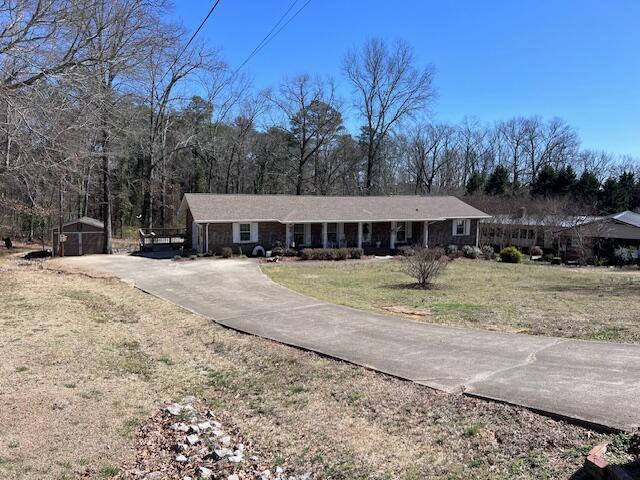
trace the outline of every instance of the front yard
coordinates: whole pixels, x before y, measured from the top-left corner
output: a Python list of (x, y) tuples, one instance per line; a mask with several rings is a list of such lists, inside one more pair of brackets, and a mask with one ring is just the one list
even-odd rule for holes
[(427, 291), (411, 288), (412, 279), (403, 272), (400, 259), (345, 263), (301, 262), (263, 266), (263, 270), (275, 281), (289, 288), (320, 299), (353, 307), (403, 315), (419, 321), (522, 333), (586, 339), (636, 343), (640, 342), (640, 272), (598, 268), (572, 268), (533, 264), (506, 264), (493, 261), (458, 259), (450, 263), (444, 275), (438, 279), (434, 288)]
[[(589, 447), (613, 439), (622, 444), (629, 437), (605, 435), (531, 413), (523, 409), (435, 391), (348, 364), (228, 330), (114, 280), (48, 270), (47, 265), (0, 259), (0, 426), (0, 479), (67, 479), (78, 477), (103, 479), (121, 476), (136, 454), (136, 434), (163, 404), (193, 394), (240, 436), (250, 451), (256, 452), (264, 469), (283, 464), (289, 473), (311, 473), (314, 479), (373, 479), (472, 478), (491, 479), (566, 478), (579, 468)], [(394, 272), (396, 263), (357, 266), (279, 267), (270, 272), (275, 276), (294, 275), (303, 281), (336, 278), (335, 292), (346, 280), (345, 273), (350, 270), (363, 286), (376, 273)], [(386, 281), (390, 293), (414, 296), (391, 285), (407, 280), (396, 273)], [(438, 315), (471, 315), (473, 307), (440, 309)], [(487, 268), (461, 262), (449, 273)], [(172, 462), (175, 451), (164, 452)]]

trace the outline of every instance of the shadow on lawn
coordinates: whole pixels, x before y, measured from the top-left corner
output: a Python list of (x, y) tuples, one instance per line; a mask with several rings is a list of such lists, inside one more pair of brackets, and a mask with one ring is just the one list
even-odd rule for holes
[(550, 292), (569, 292), (584, 295), (599, 295), (597, 294), (621, 296), (630, 295), (636, 295), (640, 294), (640, 279), (637, 281), (633, 281), (617, 284), (600, 284), (596, 283), (590, 284), (571, 284), (573, 285), (562, 284), (552, 285), (544, 287), (544, 290)]

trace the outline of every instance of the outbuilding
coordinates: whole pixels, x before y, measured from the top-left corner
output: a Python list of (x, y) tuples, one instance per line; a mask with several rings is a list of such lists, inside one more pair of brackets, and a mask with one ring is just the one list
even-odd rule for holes
[[(103, 229), (103, 222), (96, 219), (85, 216), (67, 223), (63, 224), (63, 232), (64, 256), (77, 256), (81, 255), (102, 253), (104, 236)], [(52, 247), (52, 256), (60, 256), (59, 230), (59, 226), (52, 229), (51, 237)]]

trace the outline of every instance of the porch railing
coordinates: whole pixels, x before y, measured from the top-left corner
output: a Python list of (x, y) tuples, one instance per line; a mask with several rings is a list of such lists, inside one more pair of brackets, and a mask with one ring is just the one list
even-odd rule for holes
[(161, 247), (178, 248), (184, 245), (187, 236), (187, 232), (185, 228), (155, 228), (153, 229), (139, 229), (139, 245), (141, 251), (145, 251), (152, 250), (156, 247)]

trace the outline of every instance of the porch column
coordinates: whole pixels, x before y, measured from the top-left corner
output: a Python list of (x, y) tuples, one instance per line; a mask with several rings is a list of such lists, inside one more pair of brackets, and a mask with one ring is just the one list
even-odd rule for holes
[(344, 234), (344, 222), (340, 223), (337, 223), (337, 239), (338, 247), (342, 247), (345, 235)]
[(363, 232), (363, 226), (362, 222), (358, 222), (357, 242), (357, 248), (362, 248)]
[(423, 246), (424, 248), (428, 248), (429, 236), (429, 230), (428, 225), (429, 227), (429, 222), (427, 221), (424, 222), (423, 239)]
[(285, 224), (285, 230), (286, 242), (286, 246), (287, 250), (291, 248), (291, 239), (290, 224), (286, 223)]
[[(481, 221), (477, 220), (476, 225), (476, 237), (475, 246), (478, 247), (479, 247), (480, 228), (480, 222)], [(535, 238), (534, 241), (535, 243)]]
[(327, 248), (328, 244), (328, 229), (327, 222), (323, 222), (322, 225), (322, 244), (323, 248)]
[(205, 237), (205, 243), (202, 254), (207, 254), (209, 250), (209, 223), (206, 224)]
[(392, 220), (391, 224), (390, 239), (390, 247), (391, 249), (395, 249), (396, 235), (396, 222)]

